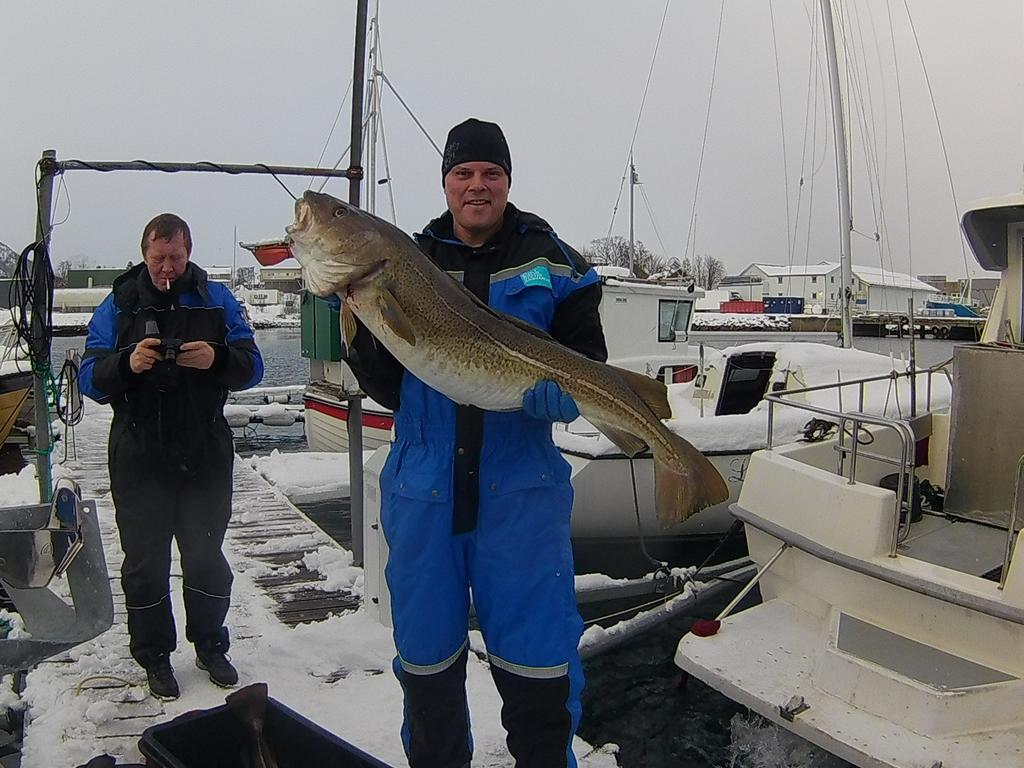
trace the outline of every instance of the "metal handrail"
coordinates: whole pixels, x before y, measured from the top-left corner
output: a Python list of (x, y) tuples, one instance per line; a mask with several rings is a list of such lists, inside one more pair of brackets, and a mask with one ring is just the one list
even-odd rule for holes
[(1005, 547), (1004, 558), (999, 585), (1000, 590), (1004, 588), (1006, 581), (1013, 548), (1013, 541), (1019, 504), (1021, 480), (1024, 472), (1024, 454), (1018, 460), (1013, 499), (1013, 504), (1011, 509), (1007, 534), (1007, 539)]
[[(913, 477), (915, 435), (907, 419), (871, 415), (863, 412), (866, 384), (926, 374), (928, 381), (926, 408), (931, 409), (931, 377), (940, 372), (953, 384), (947, 367), (950, 360), (926, 369), (900, 373), (893, 371), (888, 374), (786, 390), (764, 395), (768, 402), (767, 449), (773, 449), (774, 415), (775, 405), (792, 407), (834, 419), (839, 423), (840, 465), (835, 474), (848, 477), (850, 485), (855, 483), (859, 441), (857, 437), (865, 424), (893, 430), (900, 441), (900, 458), (884, 459), (876, 454), (860, 451), (866, 457), (890, 462), (899, 469), (895, 499), (893, 526), (889, 556), (896, 557), (900, 539), (902, 513), (905, 505), (908, 530), (913, 507), (912, 489)], [(858, 405), (861, 410), (849, 412), (788, 400), (795, 395), (837, 389), (841, 399), (842, 389), (848, 386), (858, 386)], [(849, 447), (842, 445), (848, 422), (852, 426), (853, 444)], [(850, 457), (848, 476), (843, 472), (842, 459), (847, 453)]]
[[(890, 380), (894, 381), (905, 377), (927, 375), (930, 388), (932, 376), (942, 373), (952, 385), (952, 378), (947, 367), (953, 362), (951, 358), (929, 368), (919, 369), (914, 372), (908, 371), (903, 372), (895, 371), (879, 375), (802, 387), (766, 394), (765, 399), (778, 401), (782, 404), (787, 404), (802, 407), (802, 404), (785, 403), (781, 401), (786, 397), (813, 392), (835, 389), (841, 390), (846, 387), (858, 385), (860, 406), (863, 410), (864, 390), (864, 385), (869, 383)], [(931, 390), (929, 387), (926, 405), (930, 409), (931, 399)]]

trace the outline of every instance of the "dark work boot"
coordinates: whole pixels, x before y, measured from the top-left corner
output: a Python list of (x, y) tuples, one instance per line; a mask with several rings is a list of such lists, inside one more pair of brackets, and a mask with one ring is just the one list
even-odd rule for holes
[(167, 654), (155, 657), (146, 667), (148, 686), (153, 696), (162, 700), (173, 700), (179, 698), (180, 690)]
[(239, 679), (237, 671), (225, 653), (215, 650), (208, 651), (197, 651), (196, 666), (200, 669), (208, 672), (210, 680), (220, 687), (229, 688), (235, 686)]

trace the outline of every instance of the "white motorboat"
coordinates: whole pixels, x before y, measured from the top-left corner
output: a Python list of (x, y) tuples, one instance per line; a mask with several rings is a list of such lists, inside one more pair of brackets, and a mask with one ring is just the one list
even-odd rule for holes
[[(610, 271), (602, 276), (603, 289), (600, 312), (611, 364), (671, 382), (684, 382), (693, 379), (697, 372), (698, 353), (687, 344), (695, 302), (704, 292), (687, 281), (674, 280), (654, 281), (631, 279)], [(305, 397), (307, 443), (312, 451), (348, 451), (348, 396), (359, 391), (353, 375), (344, 363), (311, 359), (311, 374)], [(362, 402), (363, 448), (374, 449), (390, 442), (394, 416), (390, 410), (365, 398)]]
[[(882, 416), (910, 412), (911, 390), (907, 379), (894, 378), (893, 371), (906, 371), (906, 364), (889, 356), (809, 342), (759, 342), (723, 350), (703, 349), (694, 381), (668, 386), (674, 416), (667, 426), (686, 438), (712, 462), (729, 485), (730, 499), (669, 528), (661, 528), (654, 511), (653, 460), (649, 452), (629, 459), (584, 419), (554, 428), (554, 440), (571, 466), (574, 491), (573, 536), (578, 543), (604, 544), (638, 537), (638, 527), (644, 539), (666, 541), (721, 535), (732, 524), (728, 506), (736, 501), (745, 479), (751, 454), (767, 445), (769, 409), (765, 394), (795, 386), (815, 386), (856, 377), (879, 377), (865, 387), (863, 411)], [(812, 414), (793, 412), (777, 416), (773, 426), (776, 443), (814, 440), (834, 429), (834, 422), (815, 420)], [(852, 390), (827, 389), (803, 397), (819, 407), (835, 409), (854, 395)], [(936, 403), (948, 404), (948, 383), (937, 380), (932, 395)], [(926, 374), (919, 374), (917, 383), (924, 387)]]
[[(796, 399), (809, 394), (805, 388), (768, 395), (774, 418), (792, 410), (840, 421), (845, 429), (823, 442), (773, 446), (752, 455), (734, 515), (744, 522), (750, 555), (759, 568), (760, 604), (711, 623), (680, 641), (675, 660), (683, 669), (765, 717), (858, 766), (897, 768), (1005, 768), (1024, 765), (1024, 555), (1017, 552), (1021, 479), (1024, 472), (1024, 348), (1022, 344), (1022, 268), (1024, 264), (1024, 194), (975, 205), (963, 218), (963, 229), (982, 268), (1002, 271), (1001, 284), (981, 342), (956, 347), (951, 368), (952, 402), (949, 408), (929, 407), (927, 389), (918, 391), (919, 411), (897, 418), (864, 415), (856, 393), (837, 410), (819, 408)], [(925, 481), (945, 489), (944, 511), (916, 515), (918, 484)], [(896, 473), (895, 489), (881, 487), (883, 477)], [(848, 393), (860, 392), (861, 383), (845, 384)]]

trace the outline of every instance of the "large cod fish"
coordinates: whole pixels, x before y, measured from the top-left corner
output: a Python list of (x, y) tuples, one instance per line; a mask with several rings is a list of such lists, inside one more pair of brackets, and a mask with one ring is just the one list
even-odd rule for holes
[(342, 299), (342, 334), (348, 344), (355, 337), (357, 317), (410, 372), (457, 403), (494, 411), (519, 410), (525, 392), (541, 380), (553, 380), (577, 402), (580, 412), (628, 456), (635, 456), (649, 446), (655, 462), (656, 515), (664, 527), (683, 520), (696, 511), (728, 499), (728, 487), (713, 465), (688, 442), (665, 427), (661, 420), (672, 417), (664, 384), (654, 379), (589, 359), (565, 347), (528, 323), (494, 311), (430, 261), (409, 236), (385, 221), (328, 195), (307, 191), (295, 204), (295, 222), (286, 228), (292, 251), (304, 268), (310, 290), (323, 298), (335, 293)]

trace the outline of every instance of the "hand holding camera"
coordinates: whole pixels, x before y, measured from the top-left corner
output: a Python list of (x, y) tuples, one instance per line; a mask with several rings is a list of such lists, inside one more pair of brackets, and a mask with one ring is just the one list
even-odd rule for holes
[(144, 338), (137, 343), (130, 356), (129, 362), (131, 369), (134, 373), (139, 374), (152, 369), (153, 365), (164, 358), (159, 350), (161, 342), (160, 338)]
[(205, 341), (182, 342), (176, 339), (162, 339), (153, 337), (140, 340), (131, 354), (129, 362), (132, 371), (137, 374), (151, 370), (156, 363), (164, 360), (181, 366), (204, 370), (211, 367), (215, 358), (214, 349)]
[(213, 365), (215, 357), (214, 349), (210, 344), (204, 341), (182, 342), (176, 350), (175, 360), (179, 366), (194, 368), (203, 370), (208, 369)]

